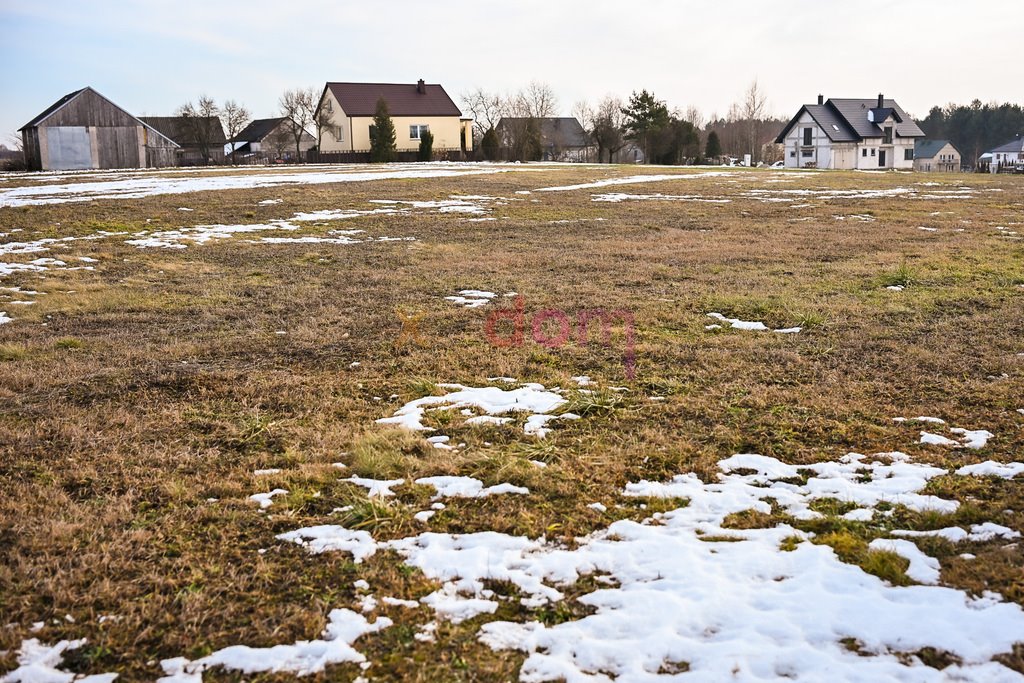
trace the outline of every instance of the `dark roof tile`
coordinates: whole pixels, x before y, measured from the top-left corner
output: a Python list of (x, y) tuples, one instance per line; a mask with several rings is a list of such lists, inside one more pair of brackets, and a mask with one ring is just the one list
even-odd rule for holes
[(364, 83), (347, 83), (329, 82), (326, 86), (334, 95), (348, 116), (374, 116), (377, 102), (382, 96), (387, 102), (391, 116), (462, 116), (461, 112), (440, 84), (425, 84), (421, 93), (416, 83), (406, 84)]

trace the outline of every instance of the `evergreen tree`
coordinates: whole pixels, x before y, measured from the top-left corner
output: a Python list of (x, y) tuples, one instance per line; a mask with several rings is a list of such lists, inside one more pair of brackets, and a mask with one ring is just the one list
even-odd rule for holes
[(492, 162), (498, 158), (500, 151), (500, 141), (497, 132), (492, 126), (483, 135), (481, 141), (481, 148), (485, 159)]
[(418, 161), (432, 161), (432, 154), (433, 134), (428, 130), (420, 132), (420, 140), (418, 154)]
[(626, 107), (622, 109), (622, 113), (625, 117), (625, 127), (628, 138), (634, 141), (643, 149), (646, 163), (650, 163), (652, 156), (656, 156), (659, 152), (651, 144), (669, 124), (670, 120), (668, 109), (665, 103), (656, 99), (653, 94), (644, 90), (639, 93), (633, 92)]
[(707, 138), (705, 149), (705, 155), (709, 160), (716, 159), (722, 155), (722, 148), (719, 137), (716, 131), (711, 131)]
[(393, 122), (389, 114), (389, 110), (386, 100), (382, 97), (378, 99), (372, 125), (370, 129), (370, 141), (371, 145), (370, 154), (371, 162), (389, 162), (395, 160), (396, 148), (396, 135)]

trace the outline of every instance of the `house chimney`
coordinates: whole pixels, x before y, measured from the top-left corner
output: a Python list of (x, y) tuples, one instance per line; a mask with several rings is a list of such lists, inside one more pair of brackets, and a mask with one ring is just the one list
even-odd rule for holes
[(823, 95), (819, 94), (818, 96), (817, 103), (819, 106), (824, 104), (824, 99)]
[(878, 103), (877, 107), (879, 108), (883, 108), (884, 106), (884, 98), (883, 94), (879, 94), (878, 97)]
[(421, 94), (425, 94), (425, 84), (423, 79), (419, 79), (417, 85), (417, 92)]

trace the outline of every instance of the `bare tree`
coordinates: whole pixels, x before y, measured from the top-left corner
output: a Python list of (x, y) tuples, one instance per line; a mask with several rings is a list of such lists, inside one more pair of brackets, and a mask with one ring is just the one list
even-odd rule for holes
[(222, 115), (224, 125), (228, 140), (231, 145), (231, 163), (235, 165), (235, 150), (239, 143), (235, 139), (251, 120), (250, 112), (242, 105), (232, 100), (227, 100), (223, 106)]
[(286, 118), (285, 125), (288, 129), (294, 141), (297, 162), (302, 162), (301, 143), (303, 134), (308, 134), (307, 128), (312, 122), (312, 113), (315, 109), (316, 103), (310, 100), (316, 96), (311, 93), (311, 89), (304, 89), (300, 88), (285, 91), (279, 99), (280, 113)]
[(591, 133), (598, 147), (598, 162), (602, 162), (602, 154), (605, 149), (608, 153), (608, 163), (612, 163), (615, 155), (625, 144), (624, 131), (625, 119), (623, 102), (617, 97), (609, 95), (604, 97), (592, 114), (593, 118), (590, 125)]
[(176, 113), (182, 120), (181, 124), (184, 129), (181, 133), (196, 143), (205, 165), (211, 162), (210, 152), (214, 139), (215, 121), (219, 126), (220, 109), (212, 97), (205, 95), (200, 95), (196, 103), (187, 102), (178, 109)]
[(746, 122), (747, 126), (748, 147), (752, 161), (758, 160), (759, 135), (760, 121), (764, 118), (767, 105), (767, 96), (759, 86), (756, 78), (746, 91), (742, 105), (742, 115)]
[(531, 118), (545, 118), (554, 116), (557, 111), (557, 99), (552, 88), (547, 84), (533, 80), (526, 87), (517, 94)]
[(462, 94), (461, 99), (465, 107), (474, 118), (474, 127), (477, 135), (480, 139), (489, 131), (495, 128), (505, 112), (505, 103), (499, 94), (486, 91), (480, 86), (473, 90)]
[(705, 120), (703, 115), (695, 105), (690, 105), (679, 118), (692, 124), (695, 128), (699, 130), (704, 128)]
[(316, 132), (316, 142), (318, 154), (321, 147), (324, 132), (331, 129), (335, 125), (333, 121), (333, 111), (325, 107), (321, 107), (322, 93), (317, 87), (313, 86), (303, 91), (300, 100), (300, 104), (304, 109), (310, 124)]

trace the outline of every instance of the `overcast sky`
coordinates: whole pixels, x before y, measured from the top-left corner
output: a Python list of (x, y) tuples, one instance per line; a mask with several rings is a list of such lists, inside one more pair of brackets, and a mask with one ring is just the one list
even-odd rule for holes
[(575, 101), (646, 88), (673, 107), (697, 106), (705, 114), (724, 113), (755, 77), (768, 94), (771, 113), (786, 117), (821, 93), (834, 97), (893, 97), (914, 116), (923, 116), (934, 104), (1024, 100), (1021, 77), (1024, 4), (1021, 0), (661, 0), (426, 0), (0, 0), (0, 93), (0, 142), (61, 96), (88, 84), (135, 115), (170, 115), (182, 103), (204, 92), (221, 101), (232, 98), (244, 103), (256, 118), (276, 116), (278, 95), (286, 88), (321, 86), (327, 81), (440, 82), (454, 99), (474, 86), (509, 92), (534, 79), (549, 83), (558, 95), (562, 113), (568, 114)]

